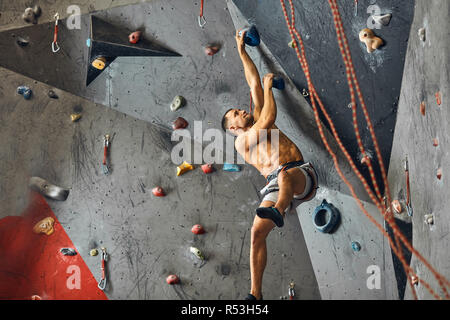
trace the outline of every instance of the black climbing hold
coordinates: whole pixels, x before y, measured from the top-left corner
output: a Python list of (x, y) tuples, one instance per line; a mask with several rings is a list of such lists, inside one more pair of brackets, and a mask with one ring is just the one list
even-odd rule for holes
[(315, 210), (312, 217), (313, 223), (317, 230), (323, 233), (332, 233), (338, 224), (340, 220), (340, 213), (338, 209), (324, 199), (321, 204)]
[(47, 94), (50, 98), (54, 99), (58, 99), (58, 95), (52, 90), (49, 90)]
[(353, 251), (358, 252), (361, 250), (361, 244), (360, 246), (359, 242), (353, 241), (351, 244)]

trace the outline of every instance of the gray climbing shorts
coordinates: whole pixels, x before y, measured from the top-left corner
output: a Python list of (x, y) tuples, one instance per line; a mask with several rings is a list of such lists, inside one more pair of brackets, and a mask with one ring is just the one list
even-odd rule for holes
[[(291, 202), (290, 206), (286, 209), (286, 213), (298, 207), (302, 203), (306, 201), (305, 198), (312, 192), (313, 188), (317, 188), (314, 182), (318, 181), (316, 173), (314, 169), (310, 163), (304, 163), (296, 166), (289, 166), (288, 169), (294, 168), (298, 168), (304, 175), (306, 179), (306, 183), (305, 188), (302, 194), (298, 195), (294, 195), (293, 199)], [(270, 201), (276, 203), (278, 199), (279, 190), (278, 179), (278, 174), (281, 170), (284, 165), (277, 169), (276, 173), (268, 176), (268, 184), (264, 188), (260, 190), (261, 195), (263, 195), (263, 201)], [(315, 180), (311, 177), (311, 173), (315, 175)], [(310, 172), (307, 171), (308, 168)]]

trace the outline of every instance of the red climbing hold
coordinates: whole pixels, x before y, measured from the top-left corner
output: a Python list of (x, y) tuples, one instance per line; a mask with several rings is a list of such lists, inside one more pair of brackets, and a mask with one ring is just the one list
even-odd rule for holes
[(210, 164), (205, 164), (201, 166), (202, 169), (205, 174), (208, 174), (213, 172), (214, 171), (214, 167)]
[(179, 279), (178, 276), (174, 275), (170, 275), (166, 278), (166, 282), (171, 285), (173, 285), (179, 283)]
[(183, 118), (182, 117), (178, 117), (173, 123), (172, 126), (174, 130), (181, 129), (183, 129), (187, 127), (188, 126), (188, 122)]
[(436, 147), (440, 144), (439, 143), (438, 138), (434, 138), (433, 141), (433, 146)]
[(442, 170), (440, 167), (437, 171), (436, 175), (439, 180), (441, 180), (442, 176)]
[(197, 224), (193, 226), (191, 230), (193, 232), (191, 233), (198, 234), (204, 234), (205, 232), (204, 228), (199, 224)]
[(158, 197), (164, 197), (166, 195), (163, 189), (159, 186), (158, 186), (152, 189), (153, 196), (154, 195)]
[(420, 111), (423, 116), (425, 116), (425, 109), (426, 111), (425, 103), (423, 100), (420, 105)]
[(435, 95), (438, 106), (440, 106), (442, 102), (441, 99), (441, 95), (439, 91), (435, 93)]
[(136, 31), (132, 33), (129, 36), (129, 42), (133, 44), (135, 44), (140, 41), (140, 40), (142, 33), (141, 31)]
[(205, 47), (205, 54), (211, 56), (215, 55), (220, 49), (220, 47), (216, 45), (212, 45)]

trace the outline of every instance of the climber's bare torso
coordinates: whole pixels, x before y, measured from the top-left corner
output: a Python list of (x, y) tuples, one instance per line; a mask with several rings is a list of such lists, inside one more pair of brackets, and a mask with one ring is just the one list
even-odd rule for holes
[(237, 137), (235, 143), (235, 147), (237, 151), (243, 158), (246, 162), (252, 165), (265, 177), (275, 170), (281, 165), (290, 162), (303, 160), (302, 154), (295, 144), (280, 130), (273, 124), (270, 129), (255, 129), (254, 126), (243, 134)]

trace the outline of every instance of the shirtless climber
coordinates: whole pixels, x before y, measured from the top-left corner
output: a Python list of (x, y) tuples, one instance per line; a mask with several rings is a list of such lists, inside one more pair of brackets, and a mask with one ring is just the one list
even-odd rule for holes
[[(297, 207), (300, 203), (311, 200), (315, 196), (318, 185), (317, 174), (310, 163), (305, 163), (301, 152), (288, 137), (281, 132), (275, 125), (277, 110), (272, 91), (273, 74), (266, 74), (263, 79), (264, 90), (262, 87), (259, 74), (255, 65), (245, 50), (244, 31), (240, 36), (237, 30), (236, 35), (237, 48), (244, 67), (245, 77), (250, 88), (255, 107), (253, 115), (239, 109), (230, 109), (224, 115), (222, 121), (222, 128), (236, 136), (235, 147), (237, 151), (247, 163), (251, 164), (266, 178), (267, 184), (261, 191), (263, 198), (260, 207), (256, 209), (256, 215), (254, 219), (251, 234), (250, 262), (251, 280), (251, 291), (245, 300), (255, 300), (262, 299), (262, 280), (267, 258), (266, 239), (269, 233), (275, 226), (283, 227), (285, 213)], [(278, 134), (278, 152), (274, 152), (271, 138), (273, 134)], [(260, 144), (264, 144), (264, 148), (259, 148)]]

